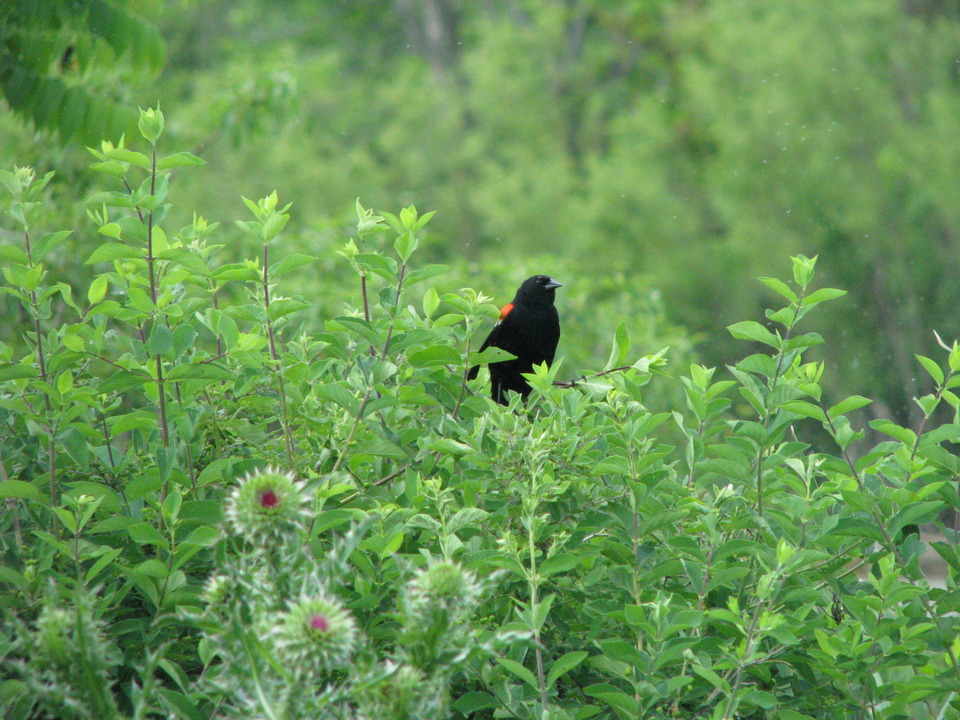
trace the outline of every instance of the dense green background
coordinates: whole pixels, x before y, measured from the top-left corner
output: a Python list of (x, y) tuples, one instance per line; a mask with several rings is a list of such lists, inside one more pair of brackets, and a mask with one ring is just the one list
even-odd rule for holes
[[(113, 35), (74, 18), (39, 18), (22, 8), (3, 10), (5, 52), (15, 50), (42, 75), (129, 106), (161, 104), (168, 119), (167, 147), (194, 149), (209, 165), (174, 182), (171, 198), (186, 223), (189, 207), (222, 224), (221, 239), (244, 257), (232, 220), (245, 213), (238, 196), (259, 197), (274, 189), (293, 205), (291, 225), (299, 251), (327, 257), (343, 242), (358, 195), (369, 208), (407, 205), (439, 210), (427, 239), (429, 253), (453, 268), (453, 276), (505, 302), (522, 276), (548, 271), (571, 285), (559, 296), (566, 327), (560, 351), (570, 372), (594, 364), (621, 318), (654, 350), (667, 343), (684, 348), (682, 325), (699, 341), (697, 351), (709, 365), (728, 363), (734, 351), (721, 327), (745, 316), (760, 319), (771, 298), (754, 276), (785, 274), (790, 253), (819, 254), (823, 282), (851, 290), (818, 325), (846, 390), (882, 399), (870, 412), (915, 421), (908, 397), (927, 391), (911, 353), (934, 353), (933, 329), (949, 340), (960, 334), (956, 309), (960, 202), (960, 10), (947, 0), (748, 0), (737, 2), (679, 0), (458, 3), (442, 0), (335, 2), (250, 0), (113, 3), (161, 33), (167, 57), (158, 74), (152, 35), (117, 24)], [(50, 192), (62, 199), (50, 226), (76, 225), (75, 243), (93, 245), (96, 232), (75, 199), (92, 179), (79, 141), (90, 136), (12, 95), (9, 76), (3, 90), (21, 114), (0, 113), (0, 165), (27, 164), (59, 172)], [(330, 286), (342, 282), (327, 261), (301, 280), (324, 285), (312, 320), (333, 313)], [(22, 115), (75, 135), (65, 147)], [(66, 268), (78, 265), (69, 244), (59, 260)], [(126, 51), (118, 36), (134, 38)]]

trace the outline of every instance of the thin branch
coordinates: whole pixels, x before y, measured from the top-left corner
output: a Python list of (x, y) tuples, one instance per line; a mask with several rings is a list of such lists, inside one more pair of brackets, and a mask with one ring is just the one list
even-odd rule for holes
[(621, 366), (590, 375), (583, 375), (575, 380), (569, 381), (553, 381), (552, 385), (558, 387), (571, 388), (575, 387), (580, 383), (607, 375), (618, 372), (623, 372), (632, 369), (634, 369), (633, 366)]

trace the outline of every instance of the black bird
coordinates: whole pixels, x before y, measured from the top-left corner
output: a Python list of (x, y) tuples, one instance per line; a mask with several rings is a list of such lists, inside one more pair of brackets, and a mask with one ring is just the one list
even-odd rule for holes
[[(494, 327), (480, 348), (481, 352), (489, 347), (497, 347), (518, 356), (514, 359), (489, 364), (492, 398), (500, 404), (507, 405), (506, 391), (510, 390), (520, 393), (525, 399), (532, 389), (521, 374), (533, 372), (532, 365), (546, 362), (549, 366), (553, 361), (560, 336), (560, 327), (558, 313), (554, 304), (555, 289), (563, 285), (548, 275), (537, 275), (524, 280), (513, 300), (502, 308), (499, 321)], [(477, 376), (479, 366), (472, 366), (467, 377), (470, 381)]]

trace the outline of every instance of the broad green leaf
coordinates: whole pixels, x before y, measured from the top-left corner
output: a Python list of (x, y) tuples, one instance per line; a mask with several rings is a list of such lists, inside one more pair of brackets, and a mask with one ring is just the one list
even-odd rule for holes
[(139, 544), (144, 544), (155, 545), (162, 548), (167, 548), (168, 544), (167, 539), (151, 524), (144, 522), (140, 522), (128, 527), (127, 531), (133, 541)]
[(573, 651), (565, 654), (556, 660), (550, 668), (546, 677), (547, 686), (552, 687), (558, 679), (581, 663), (585, 659), (587, 658), (589, 653), (584, 651)]
[(615, 330), (614, 340), (610, 355), (604, 369), (607, 370), (625, 365), (629, 356), (631, 345), (629, 334), (625, 322), (619, 322)]
[(892, 437), (909, 447), (914, 447), (917, 438), (916, 435), (912, 430), (900, 426), (887, 419), (879, 419), (870, 422), (870, 427), (876, 430)]
[(158, 259), (163, 260), (171, 261), (177, 264), (193, 273), (206, 277), (210, 276), (212, 273), (200, 256), (188, 249), (182, 248), (172, 248), (164, 250), (157, 255)]
[(528, 668), (517, 662), (507, 658), (499, 657), (495, 659), (502, 667), (528, 684), (532, 688), (536, 690), (540, 687), (534, 675)]
[(315, 261), (315, 257), (303, 254), (293, 254), (284, 258), (278, 262), (270, 266), (268, 274), (269, 278), (273, 281), (287, 273), (293, 270), (311, 263)]
[(731, 690), (728, 682), (718, 675), (713, 669), (695, 662), (692, 666), (693, 671), (709, 682), (711, 685), (725, 693), (729, 694)]
[(779, 406), (782, 410), (795, 413), (800, 415), (818, 420), (822, 422), (827, 422), (827, 417), (823, 410), (818, 406), (808, 402), (800, 400), (791, 400), (783, 403)]
[(89, 265), (104, 262), (111, 262), (118, 259), (142, 258), (143, 254), (141, 250), (130, 246), (119, 243), (104, 243), (97, 248), (84, 262)]
[(760, 324), (754, 321), (744, 321), (728, 326), (728, 330), (734, 338), (759, 342), (770, 346), (778, 350), (781, 344), (779, 338)]
[(805, 297), (801, 302), (801, 307), (808, 308), (820, 303), (841, 297), (847, 294), (847, 291), (838, 289), (828, 288), (822, 288)]
[(8, 365), (0, 367), (0, 381), (33, 378), (38, 378), (39, 372), (36, 367), (30, 365), (18, 364)]
[(175, 366), (166, 375), (167, 379), (173, 381), (177, 381), (189, 379), (202, 380), (232, 380), (236, 379), (236, 374), (224, 367), (213, 363), (188, 363)]
[(205, 161), (189, 152), (178, 152), (160, 159), (157, 164), (157, 171), (163, 171), (181, 167), (203, 165)]
[(150, 335), (145, 347), (148, 352), (154, 355), (167, 355), (171, 353), (173, 348), (173, 333), (161, 322), (155, 322), (150, 333)]
[(827, 412), (828, 417), (832, 419), (863, 407), (874, 402), (868, 398), (857, 395), (853, 395), (843, 400), (830, 408)]
[(641, 717), (640, 706), (637, 700), (614, 686), (606, 683), (601, 683), (584, 687), (583, 692), (587, 695), (602, 700), (618, 711), (621, 717), (636, 718)]
[(108, 279), (106, 275), (99, 275), (94, 279), (89, 288), (87, 294), (88, 300), (91, 305), (95, 305), (101, 302), (104, 298), (106, 294), (108, 282)]
[(797, 294), (785, 283), (777, 278), (769, 277), (759, 277), (758, 280), (774, 291), (782, 296), (791, 303), (797, 302)]
[(479, 711), (496, 708), (500, 706), (500, 702), (492, 695), (488, 693), (479, 691), (472, 691), (460, 695), (451, 705), (458, 713), (467, 716)]
[(128, 163), (149, 171), (151, 165), (151, 161), (145, 154), (125, 148), (118, 147), (105, 153), (106, 157), (111, 160)]
[(38, 502), (45, 502), (45, 497), (39, 490), (30, 483), (18, 480), (7, 480), (5, 481), (0, 481), (0, 498), (20, 498), (27, 499)]
[(555, 574), (562, 572), (566, 572), (576, 567), (580, 563), (578, 558), (575, 554), (561, 553), (552, 556), (548, 558), (539, 566), (538, 570), (542, 577), (547, 578)]
[(422, 304), (425, 317), (431, 318), (438, 308), (440, 303), (440, 299), (436, 290), (432, 287), (427, 289), (424, 295)]
[(461, 353), (454, 348), (448, 345), (435, 345), (430, 347), (420, 349), (407, 355), (407, 359), (410, 365), (414, 367), (424, 367), (436, 365), (460, 365), (463, 359)]
[(944, 383), (945, 376), (943, 371), (936, 362), (929, 358), (916, 354), (917, 359), (939, 387)]

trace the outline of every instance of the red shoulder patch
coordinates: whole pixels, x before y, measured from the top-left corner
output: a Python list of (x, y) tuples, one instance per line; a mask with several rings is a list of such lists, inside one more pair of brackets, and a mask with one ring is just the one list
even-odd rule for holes
[(500, 314), (500, 321), (504, 320), (512, 311), (514, 308), (514, 303), (509, 303), (502, 307)]

